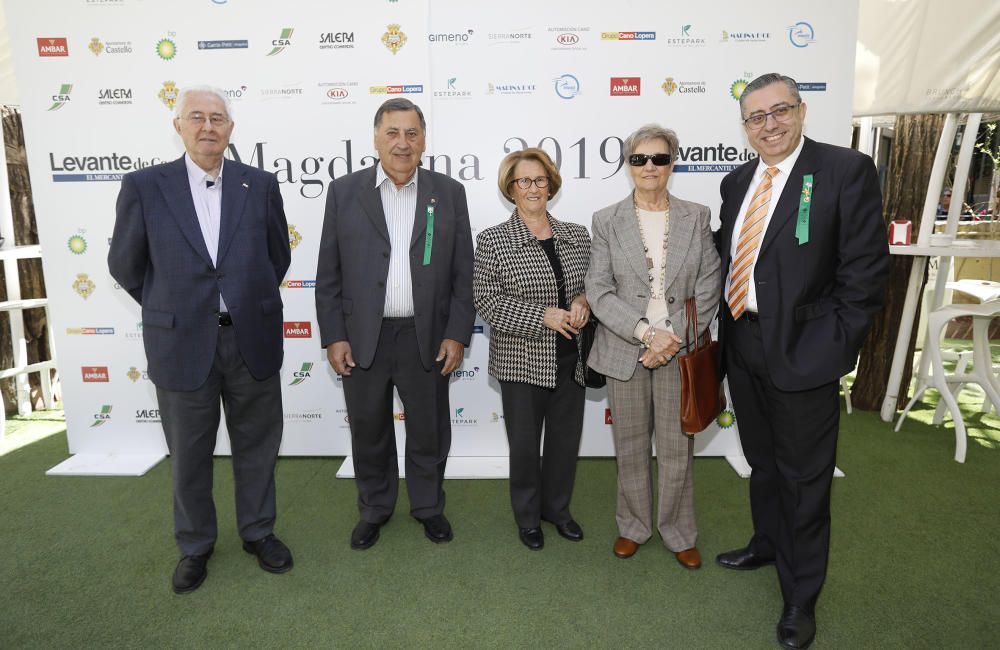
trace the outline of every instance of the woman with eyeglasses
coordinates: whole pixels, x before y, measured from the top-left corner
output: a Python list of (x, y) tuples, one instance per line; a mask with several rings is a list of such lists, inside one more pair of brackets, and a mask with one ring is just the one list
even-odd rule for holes
[(655, 437), (658, 471), (656, 528), (663, 542), (684, 568), (695, 569), (701, 566), (693, 499), (693, 439), (682, 432), (680, 424), (680, 382), (677, 357), (685, 354), (680, 336), (686, 328), (684, 306), (688, 297), (695, 296), (699, 323), (704, 331), (714, 319), (720, 297), (720, 260), (713, 243), (708, 207), (670, 195), (667, 186), (679, 148), (676, 133), (652, 123), (637, 130), (625, 140), (623, 147), (634, 188), (624, 199), (593, 214), (591, 261), (584, 286), (599, 324), (588, 362), (590, 367), (606, 376), (618, 470), (616, 519), (619, 533), (612, 550), (618, 558), (630, 558), (654, 533), (651, 465), (651, 437)]
[[(500, 164), (498, 183), (501, 194), (516, 207), (508, 219), (479, 233), (476, 246), (473, 291), (477, 311), (490, 326), (489, 373), (499, 381), (509, 449), (511, 503), (521, 542), (531, 550), (543, 549), (542, 519), (554, 525), (559, 535), (571, 541), (581, 541), (584, 534), (569, 512), (583, 421), (585, 394), (583, 370), (578, 351), (579, 333), (591, 315), (583, 287), (590, 254), (590, 237), (584, 226), (555, 219), (547, 210), (548, 201), (559, 191), (562, 178), (553, 162), (543, 149), (530, 148), (507, 155)], [(544, 426), (544, 449), (539, 453)]]

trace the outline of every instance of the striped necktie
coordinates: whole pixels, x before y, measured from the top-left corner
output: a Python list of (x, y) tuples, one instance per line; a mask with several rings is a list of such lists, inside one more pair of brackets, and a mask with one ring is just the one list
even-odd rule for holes
[(732, 260), (729, 291), (727, 300), (734, 319), (739, 319), (746, 309), (751, 272), (764, 234), (765, 222), (771, 195), (772, 179), (779, 171), (777, 167), (770, 167), (765, 170), (765, 174), (758, 186), (747, 210), (740, 232), (737, 247)]

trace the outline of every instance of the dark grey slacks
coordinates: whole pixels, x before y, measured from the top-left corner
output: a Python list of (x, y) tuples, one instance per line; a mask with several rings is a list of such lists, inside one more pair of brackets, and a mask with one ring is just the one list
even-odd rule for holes
[(385, 522), (393, 513), (398, 495), (399, 477), (393, 414), (393, 386), (398, 392), (403, 404), (406, 434), (405, 451), (405, 472), (411, 514), (420, 520), (443, 512), (445, 503), (443, 480), (451, 439), (449, 392), (449, 377), (441, 375), (442, 364), (438, 362), (428, 371), (421, 364), (413, 318), (383, 319), (378, 344), (372, 365), (366, 369), (356, 367), (342, 381), (350, 424), (359, 511), (362, 520), (377, 524)]
[(274, 470), (283, 430), (280, 373), (259, 381), (250, 374), (239, 352), (234, 329), (220, 326), (215, 358), (208, 377), (203, 385), (194, 391), (171, 391), (157, 387), (160, 415), (172, 463), (175, 538), (183, 555), (205, 554), (212, 550), (217, 536), (216, 511), (212, 495), (213, 475), (213, 456), (220, 420), (220, 400), (225, 413), (232, 451), (237, 521), (240, 538), (253, 542), (272, 533), (276, 515)]
[[(573, 380), (578, 355), (574, 352), (557, 360), (557, 388), (549, 389), (522, 382), (500, 381), (504, 420), (509, 446), (510, 472), (509, 486), (512, 508), (519, 528), (538, 528), (541, 518), (556, 524), (566, 523), (572, 518), (569, 510), (574, 484), (584, 414), (585, 390)], [(540, 456), (544, 424), (544, 447)]]

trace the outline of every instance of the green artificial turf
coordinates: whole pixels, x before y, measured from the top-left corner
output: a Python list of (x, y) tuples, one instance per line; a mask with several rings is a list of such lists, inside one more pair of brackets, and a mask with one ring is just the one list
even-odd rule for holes
[[(59, 433), (0, 456), (0, 589), (0, 648), (70, 648), (373, 647), (382, 648), (776, 648), (774, 628), (782, 604), (774, 568), (732, 573), (713, 564), (714, 554), (743, 545), (751, 534), (746, 483), (719, 457), (695, 461), (696, 505), (705, 565), (700, 571), (683, 570), (655, 537), (628, 561), (612, 556), (616, 472), (613, 459), (581, 459), (572, 510), (587, 536), (580, 544), (563, 540), (545, 523), (545, 550), (533, 552), (520, 545), (509, 507), (506, 480), (447, 481), (447, 513), (455, 528), (454, 542), (432, 545), (408, 513), (405, 489), (375, 548), (352, 552), (347, 541), (357, 518), (354, 482), (335, 478), (340, 458), (281, 458), (277, 470), (279, 517), (276, 531), (295, 553), (295, 569), (284, 575), (265, 574), (241, 548), (234, 524), (231, 469), (227, 457), (216, 460), (216, 495), (221, 531), (204, 586), (185, 597), (171, 593), (170, 576), (179, 555), (172, 541), (169, 458), (141, 478), (46, 477), (43, 472), (66, 457), (66, 439)], [(819, 603), (817, 648), (986, 648), (1000, 644), (1000, 452), (999, 419), (974, 413), (975, 397), (967, 399), (971, 437), (966, 464), (955, 464), (953, 428), (934, 428), (920, 421), (933, 411), (933, 392), (899, 433), (867, 411), (843, 416), (838, 463), (848, 476), (834, 481), (833, 534), (828, 581)]]

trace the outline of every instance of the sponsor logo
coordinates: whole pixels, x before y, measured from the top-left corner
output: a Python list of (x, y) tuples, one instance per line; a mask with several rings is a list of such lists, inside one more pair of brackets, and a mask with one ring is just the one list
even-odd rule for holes
[(530, 41), (533, 37), (532, 33), (527, 31), (506, 31), (502, 32), (489, 32), (488, 37), (490, 44), (503, 44), (520, 43)]
[(300, 234), (295, 228), (294, 224), (288, 224), (287, 228), (288, 232), (289, 243), (290, 249), (294, 250), (301, 242), (303, 238)]
[(825, 92), (827, 89), (827, 82), (798, 82), (797, 85), (799, 91), (806, 92)]
[(723, 409), (716, 419), (716, 423), (720, 428), (725, 429), (731, 428), (735, 422), (735, 415), (733, 411), (729, 409)]
[(282, 28), (279, 38), (272, 41), (272, 50), (265, 56), (274, 56), (284, 51), (286, 47), (291, 47), (291, 37), (294, 31), (294, 28)]
[(601, 41), (649, 41), (656, 40), (656, 31), (626, 31), (624, 32), (601, 32)]
[(88, 45), (88, 49), (97, 57), (101, 54), (114, 55), (125, 55), (133, 53), (132, 41), (110, 41), (102, 42), (98, 37), (93, 37)]
[(473, 333), (482, 334), (484, 333), (484, 326), (482, 325), (474, 325), (473, 329)]
[(730, 95), (734, 100), (739, 100), (749, 82), (744, 79), (737, 79), (731, 84), (730, 89)]
[(48, 111), (52, 111), (60, 109), (60, 108), (71, 100), (70, 95), (73, 88), (73, 84), (61, 84), (59, 91), (51, 97), (53, 104), (49, 107)]
[(284, 280), (279, 286), (282, 288), (315, 288), (316, 284), (316, 280)]
[(320, 34), (319, 49), (351, 49), (355, 47), (354, 42), (355, 38), (354, 32), (328, 32)]
[(490, 422), (497, 423), (504, 420), (504, 415), (501, 413), (495, 412), (491, 412)]
[(171, 79), (163, 82), (163, 86), (158, 93), (159, 100), (164, 104), (167, 109), (172, 111), (174, 107), (179, 94), (180, 90)]
[(108, 367), (104, 366), (84, 366), (81, 368), (82, 372), (82, 382), (98, 382), (105, 383), (109, 382), (109, 374)]
[(565, 46), (569, 46), (574, 45), (578, 43), (580, 39), (578, 35), (571, 32), (567, 33), (559, 34), (556, 38), (556, 42), (560, 45)]
[(80, 327), (78, 328), (66, 328), (66, 335), (114, 335), (115, 331), (113, 327)]
[(132, 96), (132, 88), (106, 88), (98, 90), (98, 105), (130, 105), (133, 103)]
[(284, 334), (285, 338), (312, 338), (311, 321), (286, 321), (283, 323), (284, 327)]
[(125, 332), (124, 337), (129, 340), (141, 341), (143, 338), (142, 330), (143, 332), (143, 324), (141, 321), (136, 323), (136, 327), (134, 332)]
[(386, 31), (381, 38), (381, 42), (395, 55), (404, 46), (407, 41), (407, 37), (405, 33), (401, 31), (401, 26), (398, 24), (389, 24)]
[(488, 82), (487, 95), (528, 95), (536, 93), (536, 88), (535, 84), (525, 83), (508, 83), (506, 82), (500, 83)]
[(316, 410), (308, 411), (286, 412), (285, 411), (284, 416), (285, 421), (304, 422), (302, 423), (314, 422), (322, 420), (322, 409), (314, 409)]
[(51, 38), (36, 38), (39, 57), (68, 57), (68, 46), (66, 37), (59, 37)]
[(291, 86), (290, 87), (272, 88), (265, 88), (261, 89), (260, 94), (263, 99), (289, 98), (302, 95), (304, 91), (301, 87)]
[(369, 94), (376, 95), (391, 94), (416, 94), (423, 93), (423, 84), (410, 84), (400, 85), (371, 86), (369, 88)]
[(111, 419), (112, 405), (106, 404), (101, 406), (100, 412), (94, 414), (94, 422), (89, 426), (94, 427), (102, 426)]
[(790, 43), (797, 48), (805, 48), (816, 41), (815, 35), (815, 31), (809, 22), (800, 21), (788, 28), (788, 35)]
[(678, 157), (673, 169), (674, 173), (721, 172), (729, 172), (734, 170), (744, 163), (756, 157), (756, 153), (752, 150), (745, 147), (741, 149), (734, 146), (727, 146), (721, 142), (713, 146), (704, 146), (694, 145), (686, 147), (678, 147)]
[(357, 91), (358, 82), (355, 81), (351, 82), (322, 82), (317, 85), (323, 94), (322, 104), (357, 104), (356, 100), (352, 94)]
[(604, 422), (607, 426), (613, 424), (612, 416), (610, 408), (605, 408), (604, 417)]
[(159, 158), (153, 158), (145, 159), (141, 157), (120, 154), (116, 152), (106, 155), (98, 155), (66, 156), (57, 161), (54, 153), (50, 152), (49, 159), (53, 182), (108, 181), (120, 181), (124, 173), (144, 168), (161, 162)]
[(301, 384), (311, 377), (311, 371), (314, 365), (312, 362), (304, 362), (299, 370), (292, 373), (293, 379), (289, 386), (296, 386)]
[(465, 407), (454, 408), (455, 413), (454, 416), (451, 420), (452, 426), (474, 426), (478, 424), (478, 418), (472, 417), (464, 411), (466, 411)]
[(692, 24), (681, 25), (679, 30), (680, 34), (678, 37), (668, 37), (664, 39), (666, 45), (676, 47), (701, 47), (706, 45), (706, 39), (692, 34)]
[(440, 98), (448, 98), (471, 97), (471, 92), (467, 90), (463, 90), (457, 86), (457, 77), (452, 77), (447, 80), (447, 89), (445, 90), (434, 91), (433, 96)]
[(563, 99), (571, 99), (575, 97), (579, 94), (581, 89), (579, 80), (573, 74), (564, 74), (554, 80), (554, 86), (556, 94)]
[(77, 255), (81, 255), (85, 253), (87, 249), (87, 243), (85, 238), (80, 235), (74, 235), (69, 238), (67, 245), (71, 253)]
[(583, 35), (590, 31), (590, 27), (549, 27), (548, 32), (552, 35), (553, 43), (550, 49), (555, 50), (583, 50), (588, 49), (582, 45)]
[(405, 412), (395, 412), (394, 411), (393, 416), (394, 421), (405, 421), (406, 419)]
[(428, 42), (436, 44), (467, 44), (474, 33), (473, 29), (468, 29), (463, 31), (432, 34), (428, 34)]
[(461, 368), (453, 371), (452, 376), (457, 379), (461, 380), (470, 381), (474, 380), (480, 372), (480, 368), (477, 366), (470, 369), (463, 369)]
[(130, 367), (126, 374), (129, 380), (135, 383), (140, 379), (147, 380), (149, 379), (147, 370), (140, 371), (135, 367)]
[(85, 299), (89, 298), (93, 293), (96, 288), (95, 283), (89, 279), (88, 274), (82, 273), (76, 275), (77, 279), (73, 282), (72, 287), (76, 293)]
[[(177, 48), (175, 42), (169, 37), (158, 41), (155, 48), (156, 53), (162, 60), (167, 61), (174, 59), (177, 53)], [(171, 33), (169, 36), (175, 35)]]
[(161, 422), (160, 415), (160, 410), (157, 408), (149, 408), (147, 409), (136, 409), (134, 419), (137, 424), (158, 424)]
[(230, 100), (241, 100), (245, 98), (248, 94), (248, 87), (245, 85), (241, 85), (233, 88), (224, 89), (224, 91)]
[(770, 32), (764, 32), (732, 31), (722, 30), (721, 35), (720, 42), (727, 43), (756, 43), (765, 42), (770, 39)]
[(639, 96), (641, 93), (641, 80), (637, 77), (610, 77), (610, 96)]
[(242, 49), (248, 49), (250, 43), (245, 39), (224, 39), (220, 40), (198, 40), (198, 50)]
[(667, 77), (660, 87), (668, 96), (672, 96), (675, 92), (682, 95), (691, 94), (702, 94), (706, 93), (706, 82), (702, 81), (677, 81), (671, 77)]

